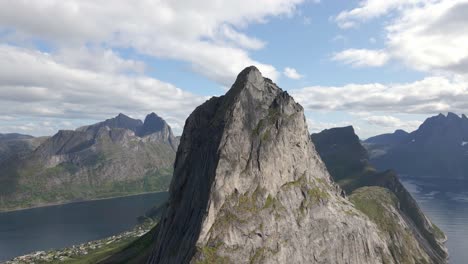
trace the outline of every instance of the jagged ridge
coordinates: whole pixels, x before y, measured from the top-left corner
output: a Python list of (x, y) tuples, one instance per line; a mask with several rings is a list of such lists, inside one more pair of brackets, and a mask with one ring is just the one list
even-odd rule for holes
[(448, 113), (446, 116), (442, 114), (428, 118), (424, 122), (418, 129), (406, 135), (402, 133), (383, 136), (389, 140), (381, 142), (382, 137), (377, 137), (377, 142), (375, 142), (376, 137), (366, 140), (365, 146), (371, 155), (371, 161), (374, 166), (381, 170), (390, 169), (394, 169), (399, 173), (414, 177), (425, 177), (462, 179), (467, 177), (466, 171), (468, 170), (468, 119), (465, 115), (459, 116), (453, 113)]

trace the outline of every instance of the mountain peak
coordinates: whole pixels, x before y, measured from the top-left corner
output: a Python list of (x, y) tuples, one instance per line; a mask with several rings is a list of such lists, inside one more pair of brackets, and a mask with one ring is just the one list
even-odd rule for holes
[(260, 71), (254, 66), (249, 66), (239, 73), (234, 83), (231, 88), (226, 95), (228, 97), (237, 95), (243, 90), (256, 90), (260, 91), (264, 89), (264, 84), (265, 80), (262, 75)]
[[(393, 168), (402, 173), (416, 177), (437, 177), (460, 178), (466, 177), (463, 172), (467, 170), (465, 142), (468, 140), (468, 118), (464, 115), (460, 116), (449, 111), (446, 115), (440, 114), (428, 118), (420, 125), (418, 129), (412, 132), (401, 141), (389, 143), (386, 149), (380, 148), (375, 148), (382, 155), (370, 157), (372, 161), (380, 169), (389, 168)], [(366, 143), (374, 143), (367, 139)]]
[(237, 80), (244, 80), (248, 82), (255, 82), (259, 80), (263, 80), (263, 77), (259, 69), (254, 66), (251, 66), (247, 67), (237, 75)]
[(409, 133), (401, 129), (397, 129), (392, 133), (383, 134), (368, 138), (363, 142), (374, 144), (385, 144), (383, 145), (392, 144), (397, 144), (403, 141), (408, 137)]
[(312, 139), (317, 138), (321, 138), (323, 134), (324, 135), (327, 135), (327, 138), (332, 138), (335, 140), (339, 141), (340, 143), (345, 142), (345, 143), (352, 142), (354, 141), (359, 143), (359, 139), (357, 135), (355, 134), (354, 127), (350, 125), (350, 126), (332, 128), (323, 130), (322, 132), (312, 134), (311, 137)]
[[(389, 253), (377, 250), (385, 247), (376, 235), (378, 231), (374, 225), (368, 225), (366, 219), (341, 197), (340, 192), (332, 182), (310, 139), (303, 110), (288, 94), (262, 76), (256, 68), (250, 67), (242, 72), (226, 96), (214, 97), (195, 109), (186, 122), (174, 166), (174, 176), (171, 184), (169, 203), (153, 238), (153, 251), (147, 263), (196, 263), (200, 262), (219, 263), (223, 262), (242, 263), (282, 263), (286, 261), (293, 263), (341, 263), (343, 252), (347, 252), (346, 259), (353, 259), (355, 263), (377, 263), (384, 257), (388, 257)], [(328, 239), (316, 242), (325, 232)], [(354, 217), (349, 217), (349, 211), (353, 211)], [(349, 240), (348, 236), (354, 236), (353, 241)]]
[(165, 127), (169, 127), (168, 126), (164, 119), (163, 119), (156, 114), (157, 113), (151, 112), (153, 113), (148, 114), (145, 118), (143, 125), (138, 133), (141, 137), (157, 132), (159, 132), (165, 129)]
[[(360, 138), (356, 135), (352, 126), (345, 126), (347, 127), (342, 127), (327, 129), (319, 133), (313, 134), (312, 133), (311, 138), (317, 150), (321, 155), (322, 160), (327, 164), (327, 168), (335, 181), (339, 181), (347, 176), (363, 170), (368, 164), (368, 155), (366, 151), (360, 143)], [(343, 166), (348, 166), (346, 170), (343, 170)]]
[(164, 119), (157, 115), (157, 114), (153, 112), (149, 114), (145, 117), (145, 122), (153, 122), (151, 121), (165, 122)]
[(147, 118), (161, 118), (154, 112), (152, 112), (145, 117)]
[(452, 119), (457, 120), (461, 118), (456, 114), (452, 112), (448, 112), (447, 117), (448, 119)]
[(85, 131), (93, 133), (95, 135), (97, 134), (101, 127), (118, 128), (128, 129), (136, 133), (139, 127), (143, 125), (142, 121), (137, 119), (134, 119), (122, 113), (119, 113), (118, 115), (114, 117), (98, 123), (91, 125), (78, 128), (76, 131)]
[(113, 118), (110, 119), (121, 120), (136, 120), (122, 113), (119, 113), (118, 115)]
[(427, 130), (442, 129), (443, 127), (447, 127), (447, 126), (452, 128), (452, 130), (461, 125), (467, 121), (466, 116), (462, 115), (461, 117), (456, 114), (452, 112), (448, 112), (446, 116), (441, 113), (439, 115), (427, 118), (423, 123), (418, 130), (413, 132), (413, 133), (418, 132), (418, 133), (422, 132), (419, 130)]

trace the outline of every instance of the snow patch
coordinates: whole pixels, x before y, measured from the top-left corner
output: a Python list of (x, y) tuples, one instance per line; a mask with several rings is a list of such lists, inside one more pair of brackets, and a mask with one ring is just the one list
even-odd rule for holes
[(468, 141), (463, 141), (461, 144), (461, 146), (463, 146), (468, 145)]

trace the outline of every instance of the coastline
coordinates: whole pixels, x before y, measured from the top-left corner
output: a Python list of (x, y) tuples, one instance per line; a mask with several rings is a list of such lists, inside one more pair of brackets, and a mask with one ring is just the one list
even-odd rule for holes
[(143, 195), (161, 193), (165, 193), (169, 191), (155, 191), (153, 192), (146, 192), (116, 196), (100, 198), (87, 199), (83, 200), (68, 201), (51, 203), (36, 205), (31, 207), (21, 208), (12, 209), (4, 210), (0, 209), (0, 214), (3, 213), (7, 213), (21, 211), (32, 209), (49, 207), (63, 205), (73, 204), (78, 203), (82, 203), (95, 201), (106, 200), (136, 196)]

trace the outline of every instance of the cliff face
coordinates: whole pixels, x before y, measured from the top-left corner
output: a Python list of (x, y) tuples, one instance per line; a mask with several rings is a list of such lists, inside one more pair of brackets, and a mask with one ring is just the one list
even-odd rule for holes
[(172, 174), (172, 167), (175, 157), (177, 142), (170, 128), (163, 120), (152, 113), (146, 118), (145, 123), (120, 114), (116, 117), (103, 122), (73, 130), (62, 130), (53, 136), (47, 139), (35, 149), (20, 157), (15, 157), (0, 164), (0, 182), (4, 183), (0, 188), (0, 209), (6, 209), (23, 208), (42, 204), (107, 197), (153, 191), (160, 191), (167, 190)]
[(359, 139), (355, 133), (352, 126), (327, 129), (319, 133), (312, 134), (311, 137), (318, 153), (319, 153), (321, 158), (327, 166), (327, 168), (330, 174), (336, 182), (345, 181), (355, 174), (361, 174), (369, 168), (368, 156), (365, 148), (360, 143)]
[(368, 157), (352, 127), (328, 129), (311, 136), (319, 154), (334, 178), (339, 177), (338, 183), (350, 196), (351, 201), (377, 224), (385, 236), (395, 261), (399, 263), (446, 263), (447, 250), (444, 244), (446, 237), (424, 214), (415, 201), (399, 180), (397, 176), (393, 171), (378, 172), (368, 164)]
[(341, 196), (341, 191), (333, 182), (310, 140), (302, 107), (267, 78), (263, 78), (255, 67), (249, 67), (240, 73), (235, 83), (225, 96), (211, 99), (196, 109), (187, 120), (178, 150), (168, 206), (156, 230), (148, 263), (361, 263), (395, 263), (387, 239), (375, 224), (366, 215), (355, 208), (351, 202)]

